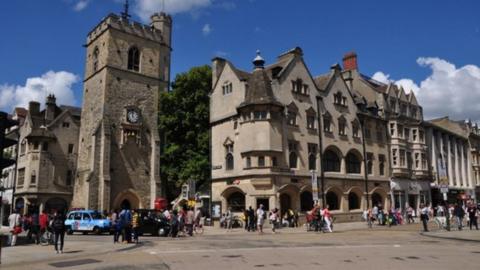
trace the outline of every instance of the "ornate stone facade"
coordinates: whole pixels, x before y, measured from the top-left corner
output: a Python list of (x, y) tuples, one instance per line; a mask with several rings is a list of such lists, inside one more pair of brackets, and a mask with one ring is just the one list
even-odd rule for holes
[(168, 89), (170, 72), (171, 38), (172, 20), (170, 16), (162, 13), (152, 15), (151, 25), (144, 25), (129, 20), (127, 16), (121, 17), (111, 13), (88, 34), (86, 46), (86, 63), (84, 84), (82, 122), (79, 139), (78, 168), (74, 191), (73, 207), (106, 210), (123, 207), (148, 208), (153, 206), (154, 199), (161, 194), (159, 167), (160, 144), (157, 125), (159, 93)]

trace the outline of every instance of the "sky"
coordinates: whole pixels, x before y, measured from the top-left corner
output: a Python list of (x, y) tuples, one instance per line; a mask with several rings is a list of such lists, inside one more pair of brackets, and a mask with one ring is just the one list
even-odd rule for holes
[[(302, 0), (130, 0), (130, 11), (133, 20), (148, 24), (150, 14), (163, 10), (173, 15), (172, 81), (176, 74), (188, 71), (191, 67), (210, 64), (213, 57), (220, 56), (229, 60), (240, 69), (251, 70), (256, 50), (260, 50), (267, 63), (273, 63), (279, 54), (297, 46), (303, 49), (305, 62), (313, 76), (327, 72), (332, 64), (341, 63), (343, 54), (352, 51), (358, 53), (359, 71), (380, 81), (400, 84), (408, 93), (413, 90), (424, 109), (426, 119), (448, 115), (453, 119), (470, 119), (480, 122), (480, 8), (480, 1), (472, 0), (457, 1), (425, 0), (386, 1), (382, 0), (361, 1), (355, 0), (334, 1)], [(57, 103), (81, 106), (82, 96), (82, 84), (85, 62), (85, 47), (86, 35), (100, 20), (111, 12), (118, 13), (122, 11), (125, 0), (16, 0), (3, 2), (0, 11), (3, 25), (0, 29), (0, 110), (11, 111), (16, 106), (26, 106), (31, 99), (43, 103), (47, 94), (54, 93), (57, 97)]]

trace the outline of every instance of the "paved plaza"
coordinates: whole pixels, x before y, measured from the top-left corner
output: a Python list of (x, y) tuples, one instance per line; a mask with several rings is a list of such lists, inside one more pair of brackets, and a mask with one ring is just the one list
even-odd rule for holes
[(302, 228), (281, 230), (276, 235), (268, 231), (263, 235), (248, 233), (239, 229), (229, 232), (216, 228), (207, 228), (203, 235), (192, 237), (172, 238), (142, 237), (140, 245), (126, 244), (112, 244), (112, 236), (80, 235), (66, 236), (65, 254), (55, 254), (52, 246), (47, 247), (30, 245), (25, 245), (2, 249), (2, 269), (100, 269), (104, 270), (139, 269), (312, 269), (330, 269), (334, 267), (342, 269), (455, 269), (477, 269), (480, 264), (480, 231), (469, 230), (448, 232), (433, 231), (428, 233), (421, 233), (419, 224), (390, 227), (376, 227), (368, 230), (363, 223), (337, 224), (335, 233), (323, 233), (307, 232)]

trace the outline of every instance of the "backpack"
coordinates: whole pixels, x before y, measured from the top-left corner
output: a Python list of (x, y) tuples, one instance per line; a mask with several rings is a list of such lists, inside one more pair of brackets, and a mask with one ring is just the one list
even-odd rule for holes
[(56, 217), (53, 221), (52, 226), (54, 230), (63, 230), (65, 225), (64, 226), (64, 222), (62, 218), (58, 217)]

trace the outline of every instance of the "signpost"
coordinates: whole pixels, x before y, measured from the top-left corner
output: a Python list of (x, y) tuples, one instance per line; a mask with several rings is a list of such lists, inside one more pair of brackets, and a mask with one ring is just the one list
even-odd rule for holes
[(447, 231), (450, 231), (450, 216), (448, 204), (448, 198), (449, 184), (448, 177), (445, 164), (443, 158), (439, 158), (438, 157), (437, 162), (438, 180), (440, 191), (443, 195), (444, 204), (445, 206), (446, 228)]
[(312, 192), (312, 196), (314, 204), (317, 202), (318, 204), (319, 198), (318, 180), (317, 177), (316, 172), (315, 170), (311, 170), (311, 176)]

